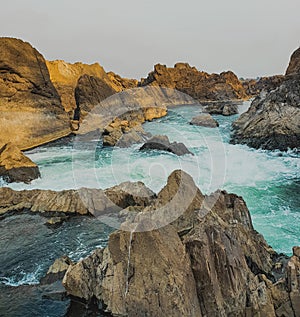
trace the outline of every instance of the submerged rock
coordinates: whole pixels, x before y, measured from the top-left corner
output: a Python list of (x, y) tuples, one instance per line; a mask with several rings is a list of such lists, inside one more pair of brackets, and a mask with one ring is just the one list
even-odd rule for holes
[[(108, 246), (104, 249), (98, 249), (90, 256), (68, 267), (63, 283), (69, 294), (89, 302), (96, 298), (103, 309), (113, 316), (208, 316), (299, 316), (300, 312), (299, 302), (300, 286), (298, 275), (300, 264), (298, 248), (294, 248), (294, 255), (281, 262), (282, 270), (277, 275), (273, 274), (280, 257), (253, 228), (249, 212), (242, 198), (224, 191), (219, 191), (205, 198), (196, 187), (191, 178), (182, 171), (175, 171), (171, 175), (166, 186), (158, 196), (158, 202), (147, 208), (138, 215), (142, 222), (135, 222), (135, 232), (116, 231), (109, 238)], [(147, 214), (162, 204), (171, 210), (176, 205), (184, 204), (188, 197), (189, 202), (184, 218), (190, 222), (190, 228), (186, 230), (186, 222), (173, 222), (155, 230), (143, 231), (147, 226)], [(175, 205), (171, 205), (175, 198)]]
[(149, 150), (159, 150), (163, 151), (170, 152), (179, 156), (181, 156), (186, 154), (190, 154), (194, 154), (188, 150), (186, 146), (182, 143), (172, 142), (171, 144), (167, 136), (161, 135), (156, 135), (149, 139), (140, 149), (140, 151)]
[(219, 123), (209, 114), (202, 114), (192, 118), (192, 119), (190, 123), (192, 125), (201, 126), (205, 127), (214, 128), (219, 126)]
[(39, 167), (27, 157), (15, 146), (11, 143), (8, 143), (0, 147), (0, 176), (7, 182), (22, 182), (29, 183), (33, 180), (40, 177)]
[(293, 71), (297, 71), (297, 57), (299, 54), (293, 53), (290, 64), (294, 67), (288, 68), (287, 74), (283, 82), (278, 88), (265, 95), (260, 96), (255, 99), (246, 113), (242, 114), (240, 118), (232, 124), (233, 129), (232, 140), (233, 143), (244, 143), (255, 148), (261, 148), (271, 150), (281, 150), (285, 151), (289, 149), (300, 149), (300, 72), (296, 73)]

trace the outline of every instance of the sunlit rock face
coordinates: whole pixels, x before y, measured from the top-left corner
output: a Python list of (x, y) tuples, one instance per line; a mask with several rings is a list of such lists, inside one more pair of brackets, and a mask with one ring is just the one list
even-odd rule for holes
[(224, 72), (220, 74), (210, 74), (200, 71), (186, 63), (176, 63), (173, 68), (169, 68), (164, 65), (158, 64), (154, 66), (154, 71), (148, 74), (147, 78), (141, 80), (139, 86), (151, 85), (175, 89), (187, 94), (199, 101), (224, 100), (247, 99), (248, 96), (242, 84), (234, 73), (230, 71)]
[(13, 143), (21, 149), (29, 148), (69, 134), (70, 130), (69, 119), (61, 104), (59, 95), (50, 80), (49, 73), (43, 56), (34, 48), (30, 44), (14, 38), (0, 38), (0, 107), (1, 111), (0, 124), (1, 128), (0, 139), (0, 143), (4, 144), (9, 142)]
[(22, 182), (29, 183), (40, 176), (40, 174), (38, 166), (22, 153), (16, 146), (11, 143), (8, 143), (0, 147), (0, 176), (7, 182)]

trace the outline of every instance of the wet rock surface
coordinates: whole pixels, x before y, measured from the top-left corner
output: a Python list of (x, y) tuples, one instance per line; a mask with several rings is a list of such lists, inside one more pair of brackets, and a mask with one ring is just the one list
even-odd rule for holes
[(200, 114), (200, 115), (193, 118), (192, 119), (190, 122), (191, 125), (202, 126), (204, 127), (215, 128), (219, 126), (218, 122), (209, 114)]
[(171, 143), (168, 138), (167, 136), (161, 135), (156, 135), (149, 139), (140, 149), (140, 151), (151, 150), (156, 150), (168, 152), (181, 156), (186, 154), (190, 154), (194, 154), (188, 150), (186, 146), (182, 143), (173, 142)]

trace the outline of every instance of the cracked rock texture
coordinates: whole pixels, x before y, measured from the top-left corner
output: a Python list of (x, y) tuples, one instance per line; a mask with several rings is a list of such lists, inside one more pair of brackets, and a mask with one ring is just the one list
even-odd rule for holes
[[(104, 311), (114, 316), (263, 316), (277, 317), (300, 316), (300, 287), (299, 272), (300, 268), (299, 247), (294, 247), (292, 257), (279, 256), (253, 228), (249, 212), (242, 198), (224, 191), (218, 191), (208, 197), (202, 195), (190, 176), (181, 171), (175, 171), (170, 176), (167, 184), (158, 195), (157, 201), (138, 214), (131, 224), (135, 231), (116, 231), (110, 236), (107, 248), (97, 250), (89, 257), (69, 266), (63, 281), (65, 287), (68, 293), (89, 302), (95, 297)], [(188, 201), (188, 205), (182, 209), (181, 219), (153, 230), (146, 230), (151, 219), (161, 219), (159, 215), (163, 207), (163, 218), (168, 216), (167, 209), (171, 214), (173, 208), (178, 209)]]

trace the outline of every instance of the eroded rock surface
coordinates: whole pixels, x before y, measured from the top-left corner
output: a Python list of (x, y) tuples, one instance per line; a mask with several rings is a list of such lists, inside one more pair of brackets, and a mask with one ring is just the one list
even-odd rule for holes
[[(186, 221), (182, 227), (178, 221), (154, 230), (142, 232), (147, 228), (149, 206), (134, 221), (141, 220), (132, 224), (136, 231), (116, 231), (110, 236), (107, 248), (95, 251), (92, 255), (68, 268), (63, 283), (68, 293), (89, 302), (93, 298), (97, 298), (104, 311), (114, 316), (198, 316), (300, 316), (299, 301), (300, 289), (299, 276), (300, 260), (298, 247), (293, 248), (293, 256), (289, 258), (280, 256), (265, 242), (264, 238), (253, 229), (249, 212), (242, 198), (224, 191), (219, 191), (205, 198), (196, 187), (191, 178), (183, 172), (175, 171), (171, 175), (166, 186), (157, 197), (166, 207), (171, 206), (173, 199), (182, 203), (190, 196), (188, 207), (182, 216), (190, 220), (190, 228), (186, 229)], [(155, 203), (152, 208), (157, 208), (160, 203)]]
[(151, 85), (176, 89), (191, 96), (198, 101), (219, 100), (247, 99), (248, 97), (243, 86), (235, 74), (230, 71), (219, 74), (210, 74), (200, 71), (186, 63), (176, 63), (173, 68), (169, 68), (164, 65), (158, 64), (154, 66), (154, 71), (148, 74), (147, 78), (140, 81), (140, 86)]
[(7, 143), (7, 144), (0, 146), (0, 176), (7, 182), (23, 182), (28, 183), (37, 178), (40, 177), (39, 167), (27, 157), (15, 146), (11, 143)]
[(68, 116), (61, 105), (60, 98), (50, 79), (48, 70), (43, 56), (34, 48), (30, 44), (14, 38), (0, 38), (0, 108), (1, 112), (0, 123), (1, 128), (0, 143), (4, 144), (11, 142), (23, 150), (51, 141), (70, 134), (70, 125)]
[(300, 72), (297, 73), (299, 60), (299, 49), (292, 56), (288, 70), (283, 83), (276, 89), (266, 94), (263, 94), (255, 99), (246, 113), (242, 114), (240, 118), (233, 123), (233, 128), (232, 143), (245, 143), (252, 147), (273, 150), (279, 149), (285, 151), (289, 149), (300, 149)]

